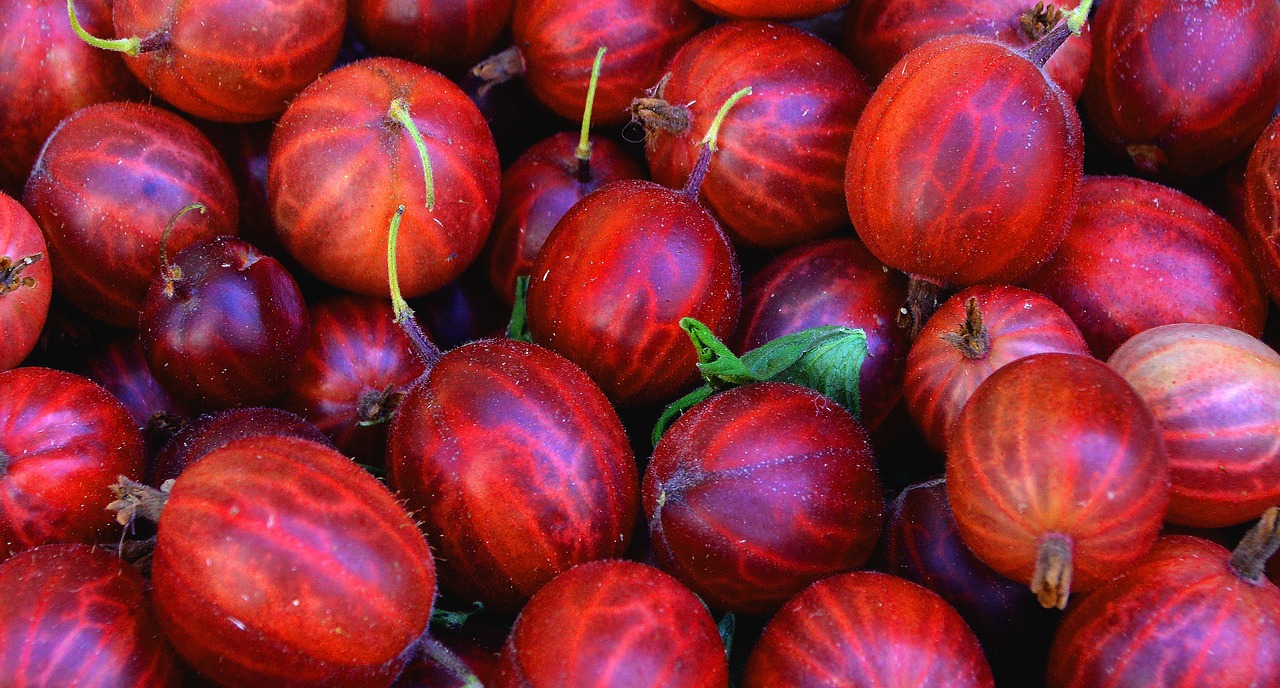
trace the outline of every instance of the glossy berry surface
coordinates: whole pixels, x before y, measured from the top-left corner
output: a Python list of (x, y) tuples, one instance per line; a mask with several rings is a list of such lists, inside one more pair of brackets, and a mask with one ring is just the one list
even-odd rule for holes
[(348, 4), (351, 26), (362, 41), (375, 53), (411, 60), (448, 74), (457, 74), (472, 66), (486, 55), (510, 20), (515, 0), (353, 0)]
[(489, 248), (489, 279), (496, 293), (507, 303), (513, 302), (516, 277), (531, 274), (535, 260), (551, 231), (570, 208), (584, 197), (610, 183), (626, 179), (639, 179), (645, 176), (643, 168), (620, 146), (609, 139), (591, 137), (591, 160), (585, 168), (575, 156), (579, 138), (562, 131), (529, 147), (503, 174), (499, 204)]
[(309, 319), (299, 288), (282, 265), (246, 242), (233, 237), (218, 237), (192, 245), (173, 258), (172, 270), (167, 265), (151, 284), (140, 320), (140, 337), (150, 370), (167, 390), (203, 410), (263, 404), (281, 396), (287, 389), (298, 359), (306, 345)]
[[(61, 119), (81, 108), (96, 103), (120, 100), (140, 100), (145, 91), (128, 70), (119, 55), (96, 49), (84, 43), (71, 29), (65, 3), (36, 0), (12, 0), (0, 6), (0, 65), (6, 65), (0, 76), (0, 101), (7, 105), (0, 115), (0, 149), (7, 151), (0, 159), (0, 191), (19, 194), (45, 141)], [(110, 35), (112, 0), (76, 0), (77, 17), (88, 31), (96, 35)]]
[(388, 449), (388, 477), (422, 525), (438, 558), (441, 588), (463, 599), (474, 599), (501, 610), (516, 610), (545, 583), (578, 563), (623, 556), (635, 524), (638, 508), (639, 479), (632, 451), (620, 421), (604, 395), (583, 371), (547, 349), (511, 340), (490, 338), (450, 351), (408, 392), (394, 418)]
[(1132, 566), (1157, 538), (1169, 499), (1169, 467), (1160, 428), (1140, 397), (1118, 374), (1098, 360), (1075, 354), (1043, 353), (1016, 360), (995, 371), (974, 393), (959, 418), (947, 453), (947, 492), (964, 541), (984, 563), (1011, 579), (1030, 583), (1037, 568), (1038, 553), (1050, 539), (1063, 538), (1070, 553), (1069, 590), (1089, 591)]
[(248, 437), (289, 436), (329, 445), (329, 439), (315, 427), (296, 415), (279, 409), (266, 407), (251, 407), (231, 409), (203, 415), (187, 423), (169, 439), (157, 454), (148, 482), (158, 488), (167, 480), (178, 478), (188, 467), (211, 452), (233, 441)]
[(1048, 688), (1117, 688), (1141, 685), (1198, 685), (1228, 688), (1280, 685), (1280, 589), (1265, 579), (1254, 581), (1242, 578), (1229, 561), (1231, 553), (1220, 545), (1190, 536), (1169, 536), (1161, 539), (1141, 563), (1090, 595), (1069, 611), (1053, 644), (1047, 682)]
[(188, 203), (199, 202), (208, 208), (206, 214), (188, 214), (175, 225), (167, 249), (172, 254), (201, 239), (237, 233), (238, 203), (229, 171), (215, 149), (197, 129), (178, 116), (152, 105), (109, 103), (83, 108), (61, 122), (47, 142), (24, 189), (23, 202), (45, 234), (58, 291), (83, 311), (116, 327), (135, 329), (147, 289), (159, 266), (160, 240), (169, 219)]
[(1280, 3), (1249, 0), (1224, 0), (1188, 3), (1178, 0), (1122, 0), (1099, 3), (1093, 22), (1094, 57), (1084, 99), (1086, 117), (1101, 139), (1115, 154), (1129, 159), (1137, 170), (1146, 175), (1196, 175), (1211, 171), (1247, 149), (1267, 124), (1280, 98)]
[(426, 368), (413, 350), (411, 342), (395, 322), (392, 309), (386, 301), (372, 298), (342, 295), (315, 304), (309, 310), (310, 326), (307, 345), (298, 361), (298, 371), (292, 380), (282, 404), (305, 418), (330, 437), (341, 451), (367, 465), (383, 465), (388, 426), (404, 394)]
[(721, 17), (745, 19), (769, 19), (792, 20), (813, 17), (835, 10), (846, 4), (843, 0), (794, 0), (783, 3), (771, 2), (767, 0), (695, 0), (697, 4)]
[[(1051, 13), (1037, 10), (1037, 6), (1025, 0), (864, 0), (849, 10), (846, 19), (844, 37), (845, 52), (873, 83), (881, 81), (905, 55), (930, 40), (948, 35), (969, 34), (992, 38), (1024, 51), (1052, 28)], [(1046, 64), (1045, 72), (1068, 96), (1072, 102), (1078, 100), (1084, 88), (1093, 50), (1090, 38), (1090, 27), (1086, 25), (1079, 36), (1070, 36)], [(1060, 9), (1072, 9), (1079, 4), (1068, 0)]]
[(860, 422), (871, 432), (881, 425), (901, 398), (903, 373), (909, 344), (906, 331), (896, 324), (897, 311), (906, 299), (907, 281), (900, 273), (888, 269), (854, 238), (827, 240), (794, 248), (768, 263), (744, 286), (743, 307), (736, 350), (739, 354), (756, 348), (776, 338), (806, 329), (826, 325), (838, 325), (863, 329), (867, 335), (868, 356), (860, 369), (859, 388), (861, 407)]
[(387, 686), (403, 665), (405, 650), (425, 631), (435, 595), (435, 574), (429, 550), (411, 519), (388, 489), (351, 461), (328, 447), (292, 437), (257, 437), (231, 442), (192, 465), (175, 483), (161, 514), (152, 568), (153, 600), (162, 628), (186, 661), (221, 686)]
[(563, 355), (591, 375), (613, 402), (627, 407), (669, 401), (696, 378), (696, 352), (678, 322), (685, 317), (697, 318), (723, 339), (733, 335), (742, 295), (735, 253), (713, 217), (689, 195), (646, 181), (621, 181), (599, 190), (572, 207), (552, 232), (534, 265), (528, 301), (528, 318), (533, 340)]
[(30, 214), (15, 200), (0, 192), (0, 324), (0, 371), (11, 369), (20, 364), (36, 346), (47, 317), (53, 288), (48, 249), (43, 235)]
[(699, 158), (702, 140), (722, 104), (743, 87), (751, 87), (751, 94), (735, 106), (733, 116), (725, 121), (700, 196), (736, 242), (771, 248), (792, 246), (829, 235), (848, 222), (843, 181), (846, 158), (856, 123), (871, 93), (861, 75), (842, 54), (815, 36), (787, 26), (739, 21), (716, 25), (686, 43), (673, 57), (667, 69), (671, 76), (661, 90), (660, 97), (682, 110), (688, 120), (681, 132), (651, 127), (646, 140), (646, 157), (655, 181), (676, 188), (684, 183)]
[(1044, 296), (1028, 290), (1009, 286), (975, 286), (960, 292), (943, 303), (922, 329), (907, 357), (904, 397), (911, 417), (931, 447), (944, 452), (962, 409), (979, 385), (997, 369), (1010, 362), (1036, 353), (1055, 352), (1089, 355), (1089, 349), (1082, 335), (1065, 311)]
[(1021, 53), (993, 40), (953, 35), (933, 41), (911, 52), (878, 87), (859, 121), (850, 151), (845, 179), (848, 207), (855, 228), (870, 251), (891, 267), (943, 286), (966, 286), (987, 282), (1014, 282), (1026, 276), (1054, 252), (1069, 227), (1082, 174), (1083, 143), (1079, 121), (1070, 99), (1047, 79), (1043, 71)]
[(0, 565), (0, 584), (7, 593), (0, 600), (0, 684), (10, 688), (63, 688), (71, 685), (86, 688), (178, 688), (182, 674), (171, 647), (160, 631), (148, 600), (147, 583), (139, 573), (112, 552), (84, 545), (44, 545), (17, 555)]
[(601, 68), (592, 121), (600, 125), (615, 125), (627, 122), (629, 103), (661, 79), (671, 54), (705, 26), (709, 17), (689, 0), (599, 0), (587, 3), (568, 3), (557, 0), (516, 0), (512, 24), (513, 44), (521, 50), (526, 82), (538, 100), (560, 116), (577, 122), (584, 109), (592, 66), (598, 47), (607, 47), (608, 55)]
[(113, 17), (116, 36), (155, 40), (158, 49), (125, 58), (126, 64), (150, 90), (186, 113), (209, 120), (227, 122), (250, 122), (271, 119), (283, 112), (288, 101), (332, 65), (341, 43), (347, 3), (342, 0), (204, 0), (196, 3), (183, 0), (115, 0)]
[(1078, 326), (1095, 355), (1105, 358), (1132, 335), (1156, 326), (1178, 323), (1201, 323), (1223, 325), (1260, 337), (1266, 314), (1266, 301), (1242, 237), (1225, 220), (1181, 192), (1155, 183), (1126, 177), (1089, 177), (1081, 187), (1080, 206), (1066, 238), (1057, 254), (1025, 284), (1060, 305)]
[(27, 367), (0, 373), (0, 460), (0, 537), (5, 548), (0, 551), (0, 557), (41, 544), (60, 542), (95, 542), (112, 528), (114, 520), (105, 507), (112, 500), (108, 488), (119, 475), (142, 479), (143, 464), (141, 436), (125, 408), (106, 391), (84, 377), (50, 369)]
[(1258, 140), (1249, 159), (1245, 180), (1245, 212), (1244, 233), (1256, 262), (1264, 285), (1273, 300), (1280, 303), (1280, 116), (1271, 123)]
[(727, 390), (694, 407), (672, 425), (659, 443), (644, 475), (642, 500), (657, 561), (714, 608), (749, 614), (769, 614), (810, 583), (829, 575), (854, 569), (867, 560), (881, 531), (884, 502), (866, 431), (842, 408), (816, 391), (790, 384), (762, 383)]
[(627, 686), (633, 688), (695, 688), (727, 685), (728, 669), (724, 648), (710, 614), (696, 596), (670, 576), (646, 565), (625, 561), (603, 561), (580, 565), (557, 577), (536, 594), (522, 610), (504, 646), (497, 676), (491, 685), (497, 688), (553, 688), (559, 686)]
[(1215, 325), (1177, 324), (1149, 329), (1131, 338), (1110, 357), (1108, 364), (1122, 375), (1144, 400), (1162, 428), (1169, 455), (1172, 484), (1167, 520), (1173, 523), (1208, 528), (1234, 525), (1259, 517), (1266, 508), (1280, 503), (1280, 360), (1280, 355), (1262, 342), (1239, 331)]
[[(274, 220), (284, 246), (308, 271), (326, 282), (349, 291), (380, 297), (387, 295), (386, 246), (387, 225), (399, 204), (407, 206), (400, 230), (398, 266), (401, 289), (408, 298), (440, 288), (460, 274), (482, 249), (496, 209), (500, 176), (496, 147), (484, 119), (462, 90), (440, 74), (419, 65), (392, 58), (370, 58), (330, 72), (299, 94), (279, 122), (271, 142), (268, 191)], [(387, 116), (394, 99), (403, 101), (425, 144), (431, 163), (435, 194), (434, 209), (428, 209), (423, 167), (416, 146), (405, 126)]]
[(865, 686), (911, 686), (921, 688), (994, 688), (992, 675), (976, 637), (961, 618), (941, 597), (918, 585), (879, 572), (856, 572), (829, 577), (812, 585), (789, 601), (767, 625), (748, 662), (744, 684), (748, 688), (815, 688), (834, 685)]

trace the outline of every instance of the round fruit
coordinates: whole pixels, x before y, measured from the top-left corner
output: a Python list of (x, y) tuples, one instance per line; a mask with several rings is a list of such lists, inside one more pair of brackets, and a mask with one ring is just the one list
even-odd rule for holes
[(0, 372), (19, 365), (36, 346), (47, 317), (53, 289), (48, 251), (44, 237), (30, 214), (16, 201), (0, 192), (0, 324)]
[(1229, 526), (1257, 518), (1267, 507), (1280, 503), (1280, 369), (1280, 355), (1257, 339), (1238, 331), (1216, 325), (1176, 324), (1149, 329), (1131, 338), (1114, 353), (1107, 363), (1124, 377), (1146, 403), (1161, 426), (1169, 456), (1172, 485), (1167, 520), (1177, 524), (1208, 528)]
[(161, 626), (185, 660), (219, 685), (248, 688), (322, 685), (340, 688), (389, 684), (405, 663), (409, 649), (426, 630), (435, 594), (435, 572), (428, 547), (408, 514), (384, 486), (351, 461), (327, 446), (292, 437), (250, 437), (230, 442), (193, 464), (174, 484), (158, 516), (158, 537), (152, 564), (153, 600)]
[[(399, 257), (401, 286), (406, 296), (418, 296), (439, 288), (462, 273), (483, 247), (497, 205), (500, 176), (496, 147), (483, 117), (463, 92), (445, 77), (420, 65), (392, 58), (372, 58), (351, 64), (323, 76), (290, 103), (270, 142), (269, 189), (273, 216), (283, 244), (304, 268), (324, 281), (350, 291), (384, 298), (388, 287), (385, 257), (387, 223), (399, 204), (407, 207), (402, 229), (405, 246)], [(425, 150), (433, 187), (429, 195), (424, 182), (424, 160), (419, 150)], [(421, 135), (423, 149), (418, 149), (412, 128)]]
[(1161, 430), (1143, 401), (1119, 375), (1098, 360), (1075, 354), (1043, 353), (1016, 360), (999, 369), (977, 388), (958, 419), (947, 456), (948, 495), (964, 540), (978, 557), (1002, 575), (1029, 584), (1043, 606), (1065, 608), (1069, 591), (1090, 591), (1133, 565), (1156, 542), (1169, 499), (1169, 467)]
[(351, 26), (360, 40), (374, 52), (413, 61), (452, 75), (459, 74), (485, 56), (510, 21), (515, 0), (359, 0), (352, 0), (349, 4)]
[(1257, 263), (1265, 287), (1276, 302), (1280, 302), (1280, 116), (1271, 123), (1255, 145), (1249, 160), (1245, 178), (1245, 211), (1244, 233)]
[(581, 565), (562, 574), (543, 587), (521, 611), (503, 649), (493, 688), (552, 688), (561, 686), (602, 685), (635, 688), (696, 688), (724, 686), (729, 682), (726, 653), (712, 618), (700, 600), (673, 578), (651, 567), (628, 561), (600, 561)]
[(189, 422), (173, 435), (156, 456), (148, 483), (159, 488), (165, 481), (178, 478), (188, 467), (209, 453), (235, 440), (247, 437), (272, 436), (291, 436), (326, 445), (330, 442), (319, 430), (293, 413), (269, 407), (252, 407), (231, 409), (203, 415)]
[(880, 483), (865, 430), (848, 412), (820, 393), (793, 384), (759, 383), (725, 391), (696, 406), (673, 424), (658, 444), (643, 478), (642, 500), (657, 561), (714, 608), (749, 614), (769, 614), (811, 583), (826, 576), (856, 568), (868, 559), (880, 533), (884, 503)]
[(743, 686), (747, 688), (818, 688), (822, 686), (909, 686), (921, 688), (994, 688), (992, 674), (976, 637), (957, 613), (941, 597), (920, 586), (879, 572), (855, 572), (827, 578), (812, 585), (788, 602), (768, 624), (749, 659)]
[(911, 417), (930, 446), (940, 451), (945, 451), (959, 415), (976, 388), (996, 370), (1014, 360), (1038, 353), (1055, 352), (1089, 355), (1088, 347), (1079, 330), (1063, 310), (1047, 298), (1031, 291), (1009, 286), (976, 286), (965, 290), (943, 303), (922, 329), (907, 357), (904, 397)]
[(1265, 127), (1280, 98), (1280, 3), (1254, 0), (1219, 0), (1187, 3), (1182, 0), (1113, 0), (1101, 3), (1093, 22), (1094, 56), (1084, 98), (1085, 115), (1105, 145), (1147, 175), (1197, 175), (1213, 170), (1248, 149)]
[(85, 378), (61, 371), (29, 367), (0, 373), (0, 429), (0, 514), (0, 560), (12, 553), (43, 544), (59, 542), (96, 542), (115, 522), (105, 508), (110, 501), (109, 486), (121, 475), (140, 480), (143, 473), (142, 438), (127, 410), (104, 389)]
[(392, 421), (387, 457), (388, 477), (422, 525), (439, 560), (440, 586), (460, 599), (476, 600), (503, 611), (515, 611), (549, 580), (579, 563), (624, 555), (636, 523), (639, 481), (634, 457), (620, 421), (608, 401), (584, 372), (551, 351), (519, 341), (490, 339), (447, 352), (405, 396)]
[(1078, 210), (1066, 238), (1056, 255), (1025, 284), (1059, 304), (1079, 327), (1095, 355), (1105, 358), (1133, 335), (1156, 326), (1178, 323), (1214, 323), (1260, 336), (1266, 316), (1266, 301), (1241, 235), (1212, 211), (1179, 191), (1151, 182), (1126, 177), (1090, 177), (1082, 184)]
[(188, 216), (176, 224), (167, 248), (174, 253), (201, 239), (237, 233), (238, 203), (229, 171), (215, 149), (197, 129), (178, 116), (152, 105), (109, 103), (86, 107), (63, 120), (47, 141), (24, 190), (23, 202), (44, 232), (59, 293), (87, 313), (118, 327), (133, 329), (159, 262), (161, 238), (169, 218), (179, 209), (194, 201), (204, 204), (208, 213)]
[(1266, 538), (1270, 552), (1255, 550), (1248, 536), (1234, 554), (1217, 544), (1190, 536), (1170, 536), (1163, 538), (1141, 562), (1110, 583), (1085, 597), (1082, 603), (1068, 612), (1052, 647), (1047, 684), (1050, 688), (1109, 688), (1186, 685), (1243, 688), (1280, 685), (1280, 590), (1262, 575), (1263, 562), (1280, 544), (1273, 508)]
[(572, 207), (549, 236), (534, 265), (528, 300), (528, 320), (533, 340), (561, 354), (585, 370), (617, 405), (634, 406), (667, 402), (695, 379), (697, 356), (679, 322), (684, 317), (697, 318), (722, 339), (732, 336), (740, 308), (741, 290), (735, 253), (713, 217), (692, 196), (651, 182), (632, 180), (613, 183), (595, 192)]
[(81, 688), (178, 688), (182, 670), (154, 618), (144, 578), (116, 555), (87, 545), (45, 545), (16, 555), (0, 565), (0, 584), (6, 592), (0, 600), (0, 684), (12, 688), (28, 688), (74, 686)]

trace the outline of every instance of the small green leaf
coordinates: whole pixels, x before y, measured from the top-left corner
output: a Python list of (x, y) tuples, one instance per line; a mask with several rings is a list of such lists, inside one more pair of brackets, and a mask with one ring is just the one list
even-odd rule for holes
[(474, 615), (482, 611), (484, 607), (483, 603), (479, 601), (474, 601), (472, 610), (462, 611), (452, 611), (441, 609), (437, 609), (432, 612), (430, 620), (432, 624), (454, 630), (460, 628)]
[(731, 612), (726, 612), (717, 625), (720, 636), (725, 647), (725, 651), (727, 656), (731, 654), (734, 635), (736, 627), (736, 616)]
[(683, 318), (679, 324), (689, 335), (698, 353), (698, 367), (707, 383), (668, 406), (655, 425), (650, 438), (655, 446), (669, 427), (681, 414), (710, 397), (719, 389), (760, 381), (789, 382), (807, 387), (828, 396), (859, 418), (861, 413), (859, 382), (860, 371), (868, 355), (867, 340), (864, 330), (837, 326), (816, 327), (780, 337), (738, 357), (703, 324), (692, 318)]
[(651, 435), (651, 441), (655, 447), (670, 425), (676, 421), (682, 414), (711, 396), (715, 390), (706, 384), (689, 393), (667, 406), (656, 423)]
[(531, 278), (525, 274), (516, 278), (513, 309), (507, 330), (507, 338), (513, 340), (532, 343), (531, 335), (529, 329), (527, 319), (527, 297)]
[(693, 318), (682, 318), (679, 324), (689, 335), (697, 352), (699, 361), (697, 365), (704, 379), (713, 386), (728, 385), (736, 385), (759, 380), (727, 346), (704, 324)]

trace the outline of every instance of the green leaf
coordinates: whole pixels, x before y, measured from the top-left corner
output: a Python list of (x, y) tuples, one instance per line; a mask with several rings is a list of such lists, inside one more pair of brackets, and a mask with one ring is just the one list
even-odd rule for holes
[(686, 411), (711, 396), (715, 390), (708, 385), (704, 385), (689, 393), (667, 406), (657, 421), (651, 435), (652, 444), (656, 447), (659, 441), (671, 424)]
[(736, 616), (731, 612), (726, 612), (717, 625), (718, 631), (724, 645), (727, 657), (731, 652), (736, 626)]
[(859, 375), (868, 354), (866, 334), (863, 330), (837, 326), (822, 326), (780, 337), (738, 357), (703, 324), (692, 318), (683, 318), (679, 324), (689, 335), (698, 353), (698, 367), (707, 383), (668, 406), (655, 425), (650, 438), (655, 446), (669, 427), (681, 414), (710, 397), (719, 389), (760, 381), (788, 382), (804, 386), (826, 395), (860, 418)]
[(516, 278), (513, 309), (507, 330), (507, 338), (513, 340), (532, 343), (531, 335), (529, 329), (527, 319), (527, 297), (531, 278), (525, 274)]
[(472, 609), (464, 611), (452, 611), (441, 609), (434, 609), (429, 620), (432, 624), (454, 630), (462, 627), (470, 618), (484, 609), (483, 603), (479, 601), (474, 601)]
[[(804, 345), (804, 353), (791, 365), (767, 376), (770, 381), (789, 382), (813, 389), (836, 401), (857, 418), (861, 418), (859, 379), (861, 369), (868, 355), (866, 336), (864, 330), (839, 327), (824, 327), (803, 331), (797, 335), (815, 333)], [(782, 341), (785, 337), (769, 343), (743, 357)]]
[(697, 352), (699, 361), (697, 365), (704, 379), (711, 385), (736, 385), (759, 380), (727, 346), (704, 324), (693, 318), (682, 318), (679, 324), (688, 334)]

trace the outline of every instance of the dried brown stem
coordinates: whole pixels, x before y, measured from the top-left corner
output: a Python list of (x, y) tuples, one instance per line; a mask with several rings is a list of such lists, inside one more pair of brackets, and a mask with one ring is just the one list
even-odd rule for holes
[(1273, 506), (1265, 511), (1256, 525), (1246, 533), (1232, 555), (1230, 561), (1231, 568), (1242, 578), (1253, 583), (1260, 583), (1263, 579), (1267, 562), (1280, 548), (1280, 507)]
[(174, 480), (168, 480), (158, 489), (124, 476), (119, 476), (117, 483), (110, 488), (116, 500), (107, 505), (108, 510), (116, 512), (117, 521), (122, 525), (129, 526), (135, 518), (141, 517), (154, 522), (158, 522), (173, 484)]
[(1049, 533), (1041, 538), (1036, 564), (1031, 583), (1031, 590), (1041, 605), (1046, 608), (1066, 609), (1072, 576), (1072, 566), (1073, 546), (1069, 537), (1056, 533)]
[(942, 290), (937, 284), (913, 275), (909, 281), (906, 301), (899, 311), (897, 323), (900, 327), (908, 330), (909, 340), (914, 341), (918, 336), (926, 321), (931, 317), (938, 307)]
[(952, 345), (966, 358), (972, 360), (978, 360), (984, 358), (989, 353), (991, 344), (990, 335), (984, 323), (982, 312), (975, 297), (970, 297), (966, 303), (966, 319), (955, 331), (947, 332), (940, 335), (943, 340)]

